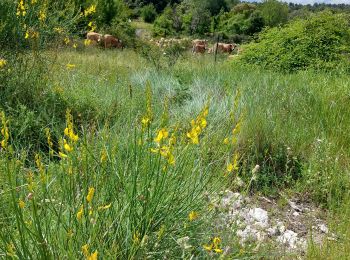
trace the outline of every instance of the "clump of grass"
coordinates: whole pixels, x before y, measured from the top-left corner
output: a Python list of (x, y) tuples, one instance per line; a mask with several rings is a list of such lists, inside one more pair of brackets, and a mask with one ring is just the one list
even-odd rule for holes
[[(66, 127), (60, 136), (58, 149), (54, 147), (48, 130), (46, 134), (49, 151), (47, 155), (38, 153), (35, 157), (35, 167), (27, 168), (25, 164), (26, 156), (18, 157), (6, 144), (0, 153), (2, 164), (1, 168), (3, 188), (2, 194), (4, 210), (1, 216), (2, 235), (0, 241), (2, 254), (22, 258), (76, 257), (98, 255), (104, 257), (112, 257), (128, 258), (146, 256), (155, 249), (157, 255), (164, 254), (172, 255), (182, 250), (172, 239), (184, 232), (196, 241), (196, 234), (191, 233), (192, 228), (189, 224), (184, 231), (182, 225), (187, 222), (188, 214), (199, 210), (204, 202), (204, 190), (210, 190), (209, 182), (214, 178), (209, 173), (212, 166), (202, 163), (202, 158), (200, 140), (206, 127), (207, 108), (199, 115), (187, 134), (174, 125), (169, 125), (165, 110), (159, 127), (152, 120), (158, 116), (153, 113), (150, 87), (147, 87), (147, 99), (144, 115), (134, 122), (129, 132), (118, 133), (107, 127), (93, 131), (76, 130), (71, 112), (66, 113)], [(3, 113), (3, 133), (8, 132), (7, 120)], [(167, 252), (167, 248), (175, 248), (171, 252)], [(6, 142), (12, 143), (12, 139), (7, 139)]]

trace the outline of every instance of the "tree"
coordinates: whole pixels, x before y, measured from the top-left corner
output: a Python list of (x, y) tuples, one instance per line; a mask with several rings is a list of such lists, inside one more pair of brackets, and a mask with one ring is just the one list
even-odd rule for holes
[(163, 13), (155, 20), (153, 30), (153, 34), (156, 36), (160, 36), (165, 37), (170, 35), (173, 34), (173, 21), (172, 17), (173, 13), (172, 9), (169, 5), (168, 7), (164, 9)]
[(156, 18), (157, 14), (156, 10), (153, 4), (151, 4), (144, 6), (141, 10), (141, 15), (144, 21), (150, 23), (154, 22), (155, 18)]
[(100, 27), (107, 26), (111, 26), (113, 19), (117, 17), (120, 20), (125, 20), (129, 17), (130, 13), (130, 10), (122, 0), (98, 0), (97, 6), (96, 9), (96, 19), (99, 26)]
[(272, 27), (282, 24), (287, 22), (288, 18), (288, 5), (285, 3), (280, 2), (276, 0), (265, 0), (260, 7), (260, 9), (266, 25)]

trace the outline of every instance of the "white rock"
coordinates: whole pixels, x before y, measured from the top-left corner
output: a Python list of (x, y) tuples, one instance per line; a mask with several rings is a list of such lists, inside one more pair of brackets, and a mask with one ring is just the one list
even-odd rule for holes
[(296, 210), (294, 213), (293, 211), (293, 216), (296, 217), (300, 215)]
[(239, 230), (236, 232), (237, 236), (241, 238), (240, 240), (241, 244), (244, 244), (246, 242), (260, 242), (264, 240), (265, 238), (265, 233), (257, 230), (249, 225), (248, 224), (244, 230)]
[(255, 209), (250, 209), (248, 215), (255, 221), (255, 225), (259, 226), (262, 228), (266, 228), (268, 225), (268, 216), (267, 211), (264, 210), (260, 208), (253, 208)]
[(298, 241), (298, 234), (294, 232), (291, 230), (286, 230), (281, 236), (277, 237), (277, 242), (278, 242), (285, 245), (287, 247), (293, 249), (295, 249)]
[(270, 236), (274, 236), (279, 232), (276, 226), (272, 227), (271, 227), (266, 230), (269, 235)]
[(243, 198), (239, 193), (234, 193), (231, 191), (227, 190), (226, 189), (225, 194), (221, 200), (221, 206), (225, 208), (229, 207), (230, 208), (235, 209), (239, 209), (241, 206)]
[(324, 224), (319, 224), (318, 227), (320, 230), (322, 232), (327, 234), (329, 230), (328, 231), (328, 227)]
[(278, 230), (280, 233), (281, 234), (285, 232), (285, 230), (286, 230), (284, 225), (283, 222), (279, 221), (278, 221), (276, 225), (278, 229)]

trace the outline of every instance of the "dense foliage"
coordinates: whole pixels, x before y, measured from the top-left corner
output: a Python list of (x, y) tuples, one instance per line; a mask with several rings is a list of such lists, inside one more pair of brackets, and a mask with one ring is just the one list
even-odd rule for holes
[(345, 14), (334, 14), (328, 11), (312, 15), (309, 19), (303, 20), (299, 19), (292, 22), (283, 27), (272, 28), (261, 33), (257, 41), (248, 45), (244, 46), (241, 60), (246, 63), (259, 65), (271, 69), (283, 71), (292, 71), (310, 68), (321, 69), (336, 68), (340, 66), (348, 68), (349, 64), (350, 39), (349, 20), (349, 16)]

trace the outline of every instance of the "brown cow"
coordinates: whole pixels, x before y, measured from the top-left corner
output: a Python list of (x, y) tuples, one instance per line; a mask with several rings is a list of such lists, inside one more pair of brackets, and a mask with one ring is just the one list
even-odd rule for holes
[(214, 45), (211, 49), (211, 51), (215, 53), (217, 47), (217, 51), (219, 52), (228, 53), (230, 54), (233, 51), (236, 46), (235, 44), (230, 44), (220, 43), (216, 43), (218, 44), (214, 44)]
[(192, 52), (195, 53), (203, 53), (201, 54), (205, 53), (206, 47), (205, 45), (201, 44), (195, 44), (192, 49)]
[(102, 35), (98, 33), (94, 32), (88, 32), (86, 38), (92, 42), (99, 43), (102, 39)]
[(222, 44), (222, 52), (225, 52), (230, 54), (233, 50), (234, 50), (235, 46), (234, 44)]
[(118, 48), (122, 48), (123, 46), (122, 47), (122, 42), (118, 39), (112, 36), (113, 35), (106, 34), (103, 36), (103, 40), (105, 48), (109, 48), (113, 47)]

